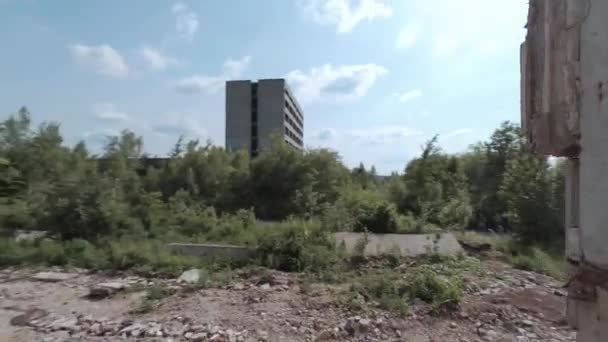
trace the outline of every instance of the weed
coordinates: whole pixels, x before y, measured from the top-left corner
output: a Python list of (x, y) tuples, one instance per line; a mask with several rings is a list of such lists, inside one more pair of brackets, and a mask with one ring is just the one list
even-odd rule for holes
[(169, 296), (175, 291), (163, 285), (156, 284), (146, 289), (145, 295), (138, 306), (132, 313), (141, 314), (147, 313), (152, 311), (159, 305), (161, 300)]
[(384, 256), (388, 263), (390, 267), (397, 267), (400, 263), (401, 255), (401, 251), (398, 245), (397, 244), (393, 244), (393, 246), (384, 253)]
[(401, 282), (397, 285), (400, 293), (407, 294), (411, 300), (417, 298), (429, 303), (435, 303), (450, 300), (458, 301), (462, 294), (463, 289), (462, 282), (456, 277), (448, 277), (440, 275), (437, 271), (427, 265), (421, 265), (407, 274)]
[(514, 267), (521, 269), (545, 274), (558, 279), (563, 279), (565, 272), (565, 262), (561, 259), (553, 256), (537, 247), (533, 247), (524, 250), (516, 255), (511, 257), (510, 260)]
[(352, 251), (350, 258), (350, 260), (353, 265), (357, 265), (362, 263), (366, 261), (365, 253), (369, 240), (367, 233), (364, 233), (363, 236), (358, 239), (355, 244)]

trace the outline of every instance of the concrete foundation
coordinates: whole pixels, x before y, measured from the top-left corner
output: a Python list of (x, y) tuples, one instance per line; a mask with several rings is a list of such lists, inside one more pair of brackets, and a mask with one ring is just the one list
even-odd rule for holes
[[(368, 241), (365, 251), (365, 255), (378, 255), (389, 252), (397, 248), (400, 252), (402, 256), (417, 256), (431, 252), (446, 255), (453, 255), (463, 251), (462, 247), (453, 235), (449, 233), (443, 233), (439, 234), (367, 234)], [(359, 240), (366, 237), (363, 233), (342, 232), (334, 234), (338, 245), (344, 243), (347, 251), (352, 251)]]

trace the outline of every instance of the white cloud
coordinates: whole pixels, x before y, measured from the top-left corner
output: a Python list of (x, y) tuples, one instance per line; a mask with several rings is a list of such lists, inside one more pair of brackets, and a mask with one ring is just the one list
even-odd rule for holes
[(419, 38), (420, 34), (419, 27), (415, 25), (411, 24), (401, 30), (398, 35), (396, 41), (396, 48), (406, 49), (410, 48), (415, 45)]
[(220, 91), (224, 86), (226, 81), (232, 79), (240, 77), (248, 66), (251, 60), (251, 56), (246, 56), (238, 60), (229, 59), (224, 62), (220, 75), (215, 76), (201, 75), (195, 75), (181, 79), (174, 84), (174, 89), (179, 92), (184, 94), (207, 93), (214, 93)]
[(422, 92), (419, 90), (413, 90), (402, 93), (395, 93), (395, 97), (396, 96), (398, 101), (403, 103), (406, 102), (416, 99), (420, 98), (422, 96)]
[(408, 138), (414, 136), (419, 136), (423, 134), (421, 131), (404, 126), (380, 126), (376, 127), (372, 127), (360, 130), (351, 130), (348, 135), (362, 142), (368, 144), (389, 144), (401, 141), (405, 138)]
[(468, 128), (461, 128), (463, 129), (458, 129), (447, 133), (440, 136), (441, 141), (442, 140), (446, 140), (459, 136), (471, 134), (473, 131), (472, 129)]
[(333, 140), (337, 138), (338, 137), (338, 133), (332, 128), (324, 128), (314, 133), (312, 137), (314, 140), (323, 141)]
[(323, 24), (331, 24), (336, 26), (338, 33), (345, 33), (350, 32), (360, 23), (365, 20), (370, 21), (377, 18), (383, 18), (390, 17), (393, 12), (391, 7), (383, 0), (300, 0), (300, 4), (306, 14), (310, 15), (316, 22)]
[(149, 47), (145, 46), (140, 49), (140, 56), (147, 64), (152, 70), (161, 71), (167, 69), (168, 67), (175, 66), (179, 65), (179, 61), (172, 57), (166, 55), (160, 51), (156, 49)]
[(79, 63), (88, 67), (92, 68), (97, 72), (108, 77), (119, 78), (124, 78), (129, 72), (129, 68), (125, 60), (121, 54), (113, 48), (106, 44), (89, 46), (81, 44), (73, 44), (69, 48), (74, 59)]
[(224, 62), (222, 70), (222, 74), (225, 78), (230, 79), (237, 78), (241, 76), (243, 72), (247, 69), (251, 61), (251, 56), (245, 56), (239, 60), (234, 60), (230, 58)]
[[(429, 44), (432, 56), (436, 58), (449, 58), (458, 54), (468, 53), (483, 57), (518, 47), (525, 35), (524, 27), (527, 15), (528, 0), (513, 0), (509, 1), (493, 0), (410, 0), (404, 9), (405, 13), (403, 19), (406, 24), (399, 33), (396, 40), (396, 48), (409, 48), (418, 42), (422, 33)], [(468, 15), (460, 15), (456, 13), (468, 13)]]
[(175, 16), (176, 22), (176, 30), (179, 35), (191, 41), (198, 29), (199, 25), (198, 17), (196, 13), (191, 10), (187, 5), (181, 2), (178, 2), (173, 5), (171, 9)]
[(149, 128), (158, 135), (169, 137), (177, 137), (181, 135), (185, 135), (189, 138), (202, 138), (208, 135), (205, 128), (201, 125), (200, 114), (196, 114), (172, 113), (163, 116), (163, 120), (152, 124)]
[(299, 99), (303, 102), (326, 99), (330, 99), (335, 101), (350, 100), (357, 99), (363, 97), (379, 78), (387, 73), (387, 69), (376, 64), (370, 63), (371, 64), (334, 66), (328, 64), (312, 68), (307, 72), (296, 70), (289, 72), (286, 77), (297, 94)]
[(94, 117), (98, 119), (103, 121), (116, 122), (125, 122), (131, 119), (130, 115), (124, 112), (120, 111), (111, 103), (100, 103), (102, 104), (97, 104), (93, 106), (93, 113)]

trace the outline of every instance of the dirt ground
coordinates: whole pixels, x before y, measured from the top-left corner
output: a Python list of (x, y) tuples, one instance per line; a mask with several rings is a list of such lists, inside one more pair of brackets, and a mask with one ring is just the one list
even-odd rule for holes
[[(339, 303), (337, 289), (328, 285), (314, 284), (311, 288), (301, 289), (296, 275), (276, 272), (262, 281), (254, 276), (238, 278), (223, 287), (200, 289), (185, 286), (173, 279), (161, 280), (122, 275), (111, 276), (87, 273), (83, 270), (70, 270), (69, 278), (53, 282), (36, 280), (31, 277), (41, 270), (25, 268), (0, 269), (0, 341), (106, 341), (129, 340), (180, 341), (395, 341), (434, 342), (513, 341), (575, 341), (576, 333), (564, 324), (565, 297), (560, 283), (551, 278), (529, 272), (514, 270), (507, 266), (497, 263), (488, 266), (491, 272), (480, 287), (473, 280), (467, 287), (467, 292), (458, 307), (442, 313), (423, 303), (414, 303), (405, 317), (377, 309), (353, 312)], [(136, 313), (144, 298), (143, 288), (159, 281), (169, 288), (174, 289), (174, 293), (157, 301), (144, 313)], [(96, 284), (110, 281), (126, 284), (130, 290), (123, 290), (106, 298), (93, 300), (86, 296)], [(64, 275), (68, 270), (50, 270)]]

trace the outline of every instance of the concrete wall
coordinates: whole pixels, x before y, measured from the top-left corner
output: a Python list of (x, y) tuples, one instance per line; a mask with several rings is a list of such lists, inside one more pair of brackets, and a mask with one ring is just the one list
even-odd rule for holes
[(249, 154), (251, 147), (251, 81), (228, 81), (226, 84), (226, 148), (230, 150), (236, 150), (245, 149)]
[(281, 79), (271, 79), (267, 80), (258, 80), (258, 137), (260, 149), (266, 149), (271, 146), (272, 138), (272, 134), (279, 134), (282, 138), (284, 135), (284, 118), (285, 98), (284, 93), (285, 81)]
[[(447, 255), (452, 255), (463, 251), (461, 246), (454, 236), (449, 233), (444, 233), (440, 234), (368, 234), (368, 242), (365, 252), (366, 255), (379, 255), (390, 251), (395, 248), (399, 248), (402, 256), (416, 256), (432, 252)], [(342, 232), (334, 234), (338, 245), (344, 243), (347, 251), (352, 251), (359, 240), (366, 235), (362, 233)]]
[(580, 59), (581, 75), (581, 117), (582, 149), (580, 155), (580, 211), (581, 247), (586, 261), (608, 271), (608, 134), (608, 0), (589, 0), (590, 8), (581, 29)]

